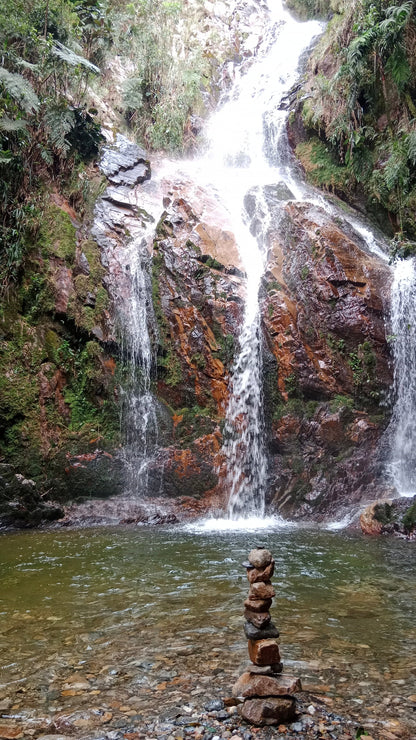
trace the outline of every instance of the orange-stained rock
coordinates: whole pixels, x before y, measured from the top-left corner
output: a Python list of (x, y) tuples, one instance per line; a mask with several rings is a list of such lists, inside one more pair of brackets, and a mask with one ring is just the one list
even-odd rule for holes
[(244, 672), (238, 679), (232, 689), (233, 696), (250, 697), (259, 696), (257, 697), (276, 696), (292, 694), (301, 690), (301, 684), (300, 679), (285, 675), (274, 676), (261, 675), (249, 672)]
[(248, 640), (248, 648), (250, 660), (256, 665), (262, 666), (266, 666), (280, 662), (280, 653), (278, 643), (273, 639), (266, 639), (264, 640), (255, 640), (257, 641)]
[(383, 529), (383, 523), (379, 521), (375, 518), (375, 513), (376, 507), (380, 505), (391, 504), (391, 501), (383, 500), (377, 500), (363, 510), (360, 516), (360, 525), (363, 533), (369, 535), (376, 536), (381, 534)]

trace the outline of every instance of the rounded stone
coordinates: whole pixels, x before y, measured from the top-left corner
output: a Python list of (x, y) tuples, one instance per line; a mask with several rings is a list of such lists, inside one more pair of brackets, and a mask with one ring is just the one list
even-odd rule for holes
[(270, 564), (272, 560), (272, 555), (270, 551), (264, 548), (259, 549), (255, 549), (251, 550), (248, 556), (248, 560), (254, 567), (259, 569), (264, 568)]
[(263, 600), (272, 599), (275, 595), (275, 590), (270, 582), (266, 583), (260, 581), (251, 584), (249, 590), (248, 598), (252, 600)]
[(269, 610), (272, 603), (272, 598), (264, 599), (251, 599), (249, 598), (244, 601), (244, 607), (248, 610), (257, 613), (263, 613)]
[(295, 718), (295, 707), (296, 705), (294, 697), (268, 697), (266, 698), (254, 698), (245, 700), (243, 704), (239, 705), (238, 710), (239, 714), (247, 721), (255, 725), (277, 725), (289, 722)]

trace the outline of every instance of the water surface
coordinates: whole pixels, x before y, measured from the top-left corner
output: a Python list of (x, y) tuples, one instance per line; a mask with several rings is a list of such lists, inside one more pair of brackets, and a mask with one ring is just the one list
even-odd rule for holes
[(333, 700), (335, 709), (360, 716), (363, 712), (412, 719), (413, 709), (408, 697), (416, 693), (416, 627), (413, 610), (416, 593), (416, 573), (413, 543), (380, 539), (372, 540), (346, 533), (285, 528), (264, 532), (195, 532), (187, 530), (137, 528), (93, 529), (6, 534), (0, 537), (0, 638), (1, 658), (0, 703), (4, 715), (34, 726), (68, 717), (81, 723), (93, 705), (98, 721), (110, 715), (109, 726), (140, 726), (149, 711), (162, 714), (186, 702), (201, 708), (208, 697), (230, 695), (232, 685), (247, 660), (247, 649), (242, 627), (242, 604), (249, 587), (241, 563), (253, 545), (265, 543), (275, 555), (277, 565), (274, 580), (277, 593), (272, 613), (281, 634), (281, 650), (286, 671), (300, 675), (306, 687)]

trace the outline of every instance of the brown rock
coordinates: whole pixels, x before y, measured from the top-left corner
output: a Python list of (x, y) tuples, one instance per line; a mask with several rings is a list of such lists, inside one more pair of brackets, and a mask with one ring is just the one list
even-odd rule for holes
[(260, 569), (264, 568), (270, 564), (273, 560), (272, 555), (268, 549), (262, 548), (252, 549), (248, 556), (248, 560), (255, 568)]
[(383, 526), (382, 522), (378, 521), (375, 517), (376, 509), (380, 504), (384, 505), (387, 503), (391, 503), (391, 501), (383, 500), (377, 500), (367, 507), (363, 511), (360, 516), (360, 525), (362, 530), (364, 534), (371, 535), (380, 535), (382, 532)]
[(291, 676), (281, 675), (276, 677), (248, 672), (244, 672), (233, 686), (232, 695), (248, 698), (256, 696), (263, 697), (289, 695), (301, 690), (301, 683), (299, 679)]
[(280, 662), (280, 653), (278, 643), (273, 639), (265, 639), (256, 641), (248, 640), (248, 648), (250, 660), (256, 665), (262, 666), (266, 666)]
[(256, 600), (248, 598), (244, 601), (244, 605), (246, 609), (252, 612), (259, 613), (263, 613), (268, 611), (272, 603), (272, 598), (262, 599), (256, 599)]
[(269, 697), (265, 698), (260, 698), (248, 699), (238, 707), (239, 714), (247, 721), (255, 725), (273, 725), (291, 721), (295, 715), (295, 699), (292, 697)]
[(275, 590), (270, 582), (266, 583), (260, 581), (260, 582), (251, 583), (250, 587), (248, 597), (253, 600), (260, 600), (272, 599), (275, 595)]
[(268, 611), (257, 613), (245, 608), (244, 615), (245, 619), (250, 622), (256, 627), (260, 629), (268, 624), (271, 620), (271, 616)]
[(273, 559), (269, 565), (262, 569), (252, 568), (247, 571), (247, 577), (250, 583), (260, 582), (258, 581), (266, 582), (270, 581), (270, 580), (273, 575), (274, 571), (275, 562)]
[(17, 738), (23, 737), (22, 729), (15, 726), (5, 725), (0, 725), (0, 738), (6, 740), (13, 740)]

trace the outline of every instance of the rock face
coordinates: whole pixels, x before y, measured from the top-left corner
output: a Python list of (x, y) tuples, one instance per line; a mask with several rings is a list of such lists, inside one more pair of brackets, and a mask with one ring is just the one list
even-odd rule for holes
[[(117, 407), (120, 397), (120, 320), (131, 311), (131, 243), (137, 244), (146, 257), (149, 304), (153, 305), (150, 333), (153, 350), (152, 389), (157, 401), (160, 450), (148, 469), (148, 495), (176, 499), (178, 516), (199, 516), (208, 510), (225, 509), (229, 492), (225, 488), (225, 461), (222, 451), (222, 431), (230, 390), (230, 379), (243, 319), (246, 280), (229, 219), (216, 195), (170, 167), (150, 172), (146, 153), (120, 136), (114, 147), (107, 150), (101, 165), (109, 184), (97, 204), (91, 234), (79, 233), (65, 204), (53, 205), (53, 215), (62, 236), (49, 245), (49, 268), (53, 289), (41, 297), (69, 328), (64, 336), (56, 320), (39, 330), (27, 325), (21, 350), (22, 361), (32, 368), (34, 349), (43, 351), (37, 374), (40, 403), (35, 425), (44, 458), (54, 451), (44, 482), (54, 485), (62, 502), (75, 490), (81, 498), (86, 490), (109, 495), (124, 490), (123, 470), (116, 447), (105, 439), (97, 443), (98, 416), (108, 407), (109, 395), (115, 412), (111, 427), (118, 426)], [(287, 189), (269, 185), (260, 196), (269, 206), (268, 259), (261, 292), (261, 306), (264, 355), (263, 386), (269, 466), (268, 508), (292, 518), (340, 518), (346, 509), (386, 495), (378, 450), (385, 422), (385, 407), (379, 405), (392, 383), (383, 317), (390, 279), (389, 267), (367, 251), (347, 222), (334, 222), (323, 210), (310, 204), (290, 202)], [(271, 565), (266, 579), (260, 563), (250, 570), (251, 591), (245, 607), (258, 615), (256, 629), (266, 623), (271, 594), (264, 585), (274, 572)], [(51, 406), (67, 424), (89, 422), (92, 408), (85, 404), (86, 387), (98, 410), (81, 443), (61, 450), (58, 430), (51, 425)], [(17, 396), (3, 414), (20, 425), (22, 401)], [(72, 326), (86, 338), (89, 352), (72, 348)], [(10, 388), (14, 383), (12, 352), (0, 369)], [(246, 197), (246, 208), (255, 231), (255, 189)], [(70, 384), (70, 375), (83, 365), (82, 389)], [(27, 385), (27, 407), (33, 409), (33, 389)], [(33, 469), (16, 468), (30, 479)], [(33, 436), (34, 423), (24, 432)], [(88, 485), (90, 473), (97, 485)]]

